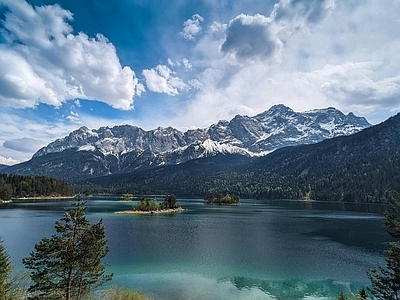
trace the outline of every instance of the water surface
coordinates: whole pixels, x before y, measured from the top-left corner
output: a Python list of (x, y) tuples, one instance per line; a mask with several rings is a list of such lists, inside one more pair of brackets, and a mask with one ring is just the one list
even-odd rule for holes
[[(292, 204), (267, 201), (243, 200), (241, 206), (206, 206), (201, 199), (180, 199), (179, 203), (187, 210), (183, 213), (147, 215), (115, 215), (114, 211), (130, 209), (133, 203), (119, 202), (112, 198), (93, 198), (88, 201), (87, 217), (94, 223), (103, 218), (110, 249), (106, 261), (110, 263), (109, 271), (114, 273), (113, 283), (132, 289), (138, 288), (158, 299), (335, 299), (339, 292), (356, 291), (369, 283), (366, 273), (367, 269), (383, 263), (383, 251), (388, 238), (383, 226), (381, 213), (371, 213), (369, 208), (360, 212), (333, 210), (331, 206), (323, 208), (308, 204), (301, 208), (298, 203)], [(33, 245), (43, 237), (54, 234), (54, 221), (61, 218), (64, 207), (70, 206), (68, 201), (53, 202), (17, 203), (0, 206), (0, 234), (16, 268), (22, 269), (21, 258), (28, 255), (33, 249)]]

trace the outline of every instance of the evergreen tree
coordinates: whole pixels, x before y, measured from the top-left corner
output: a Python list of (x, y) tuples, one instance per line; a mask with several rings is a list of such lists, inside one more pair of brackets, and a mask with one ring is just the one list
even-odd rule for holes
[(389, 248), (385, 251), (386, 259), (385, 257), (386, 264), (385, 268), (380, 266), (376, 268), (369, 270), (367, 274), (372, 284), (371, 293), (378, 299), (383, 299), (400, 300), (400, 200), (395, 201), (392, 201), (390, 206), (391, 210), (390, 212), (385, 212), (386, 219), (384, 223), (390, 236), (395, 239), (394, 241), (389, 244)]
[(359, 293), (359, 299), (362, 300), (366, 300), (368, 299), (368, 295), (367, 292), (365, 288), (362, 288)]
[(6, 300), (11, 299), (11, 284), (9, 280), (9, 278), (12, 268), (12, 264), (11, 266), (9, 255), (6, 250), (3, 244), (3, 242), (0, 238), (0, 300)]
[(338, 295), (337, 300), (346, 300), (345, 296), (344, 296), (343, 292), (340, 292), (339, 297)]
[(85, 215), (85, 203), (79, 196), (72, 204), (74, 209), (66, 209), (64, 214), (60, 221), (55, 222), (56, 233), (50, 238), (45, 237), (35, 245), (35, 251), (31, 252), (29, 257), (23, 258), (23, 263), (25, 267), (31, 270), (31, 278), (34, 283), (27, 291), (33, 294), (33, 299), (80, 299), (83, 294), (111, 279), (113, 274), (105, 275), (105, 269), (106, 265), (101, 262), (108, 252), (107, 241), (105, 238), (105, 229), (101, 219), (97, 224), (90, 224)]
[(174, 194), (170, 194), (166, 196), (164, 200), (160, 205), (161, 209), (176, 209), (180, 207), (180, 206), (177, 202), (176, 196)]

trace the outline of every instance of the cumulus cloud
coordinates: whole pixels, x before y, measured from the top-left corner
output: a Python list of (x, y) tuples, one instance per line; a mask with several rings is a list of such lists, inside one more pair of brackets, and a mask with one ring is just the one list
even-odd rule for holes
[(31, 153), (39, 148), (40, 148), (46, 145), (46, 143), (40, 140), (35, 139), (31, 138), (22, 138), (18, 139), (14, 139), (5, 141), (3, 144), (4, 147), (10, 149), (21, 152), (24, 152)]
[(182, 63), (185, 68), (185, 69), (190, 70), (192, 69), (192, 65), (187, 58), (183, 58), (182, 61)]
[(350, 62), (342, 65), (326, 65), (323, 69), (315, 71), (309, 75), (309, 78), (315, 82), (319, 86), (321, 90), (328, 98), (336, 101), (339, 103), (351, 106), (363, 106), (365, 111), (372, 110), (375, 105), (385, 105), (389, 107), (395, 106), (399, 107), (400, 89), (400, 76), (388, 77), (380, 79), (375, 78), (380, 64), (372, 62), (360, 62), (358, 63)]
[(259, 14), (252, 16), (241, 14), (229, 22), (226, 32), (226, 38), (224, 42), (221, 46), (221, 51), (225, 54), (229, 54), (239, 61), (257, 59), (267, 59), (273, 57), (276, 52), (282, 47), (282, 42), (270, 31), (271, 19)]
[(208, 32), (213, 35), (218, 36), (225, 32), (226, 28), (227, 28), (227, 24), (225, 24), (218, 22), (214, 21), (208, 28)]
[(178, 77), (175, 74), (171, 69), (164, 65), (159, 65), (152, 69), (145, 69), (142, 73), (145, 78), (147, 87), (150, 91), (160, 93), (164, 93), (173, 96), (178, 95), (180, 91), (186, 90), (190, 87), (186, 84)]
[(184, 38), (188, 40), (194, 40), (196, 36), (196, 35), (200, 33), (202, 29), (201, 24), (204, 20), (204, 18), (198, 14), (196, 14), (191, 17), (191, 19), (186, 20), (183, 25), (183, 29), (180, 33), (180, 35)]
[[(230, 21), (226, 28), (226, 36), (224, 41), (221, 46), (221, 52), (225, 55), (229, 55), (238, 62), (260, 60), (268, 60), (276, 57), (284, 46), (285, 42), (290, 36), (295, 31), (317, 23), (321, 21), (331, 12), (334, 7), (334, 0), (280, 0), (274, 7), (270, 15), (266, 16), (258, 14), (253, 16), (244, 14), (239, 15)], [(215, 34), (219, 32), (224, 28), (221, 24), (214, 22), (209, 28), (209, 32)]]
[(12, 158), (10, 157), (6, 157), (0, 156), (0, 164), (8, 165), (9, 166), (19, 163), (21, 161)]
[(115, 47), (101, 33), (92, 38), (81, 32), (75, 35), (72, 28), (68, 22), (73, 19), (72, 13), (63, 9), (58, 5), (38, 6), (31, 6), (23, 0), (2, 0), (0, 5), (7, 7), (1, 33), (5, 42), (0, 48), (0, 104), (17, 108), (35, 107), (39, 103), (44, 103), (57, 107), (61, 106), (63, 102), (77, 98), (102, 101), (115, 108), (125, 110), (131, 109), (133, 105), (133, 99), (138, 81), (133, 70), (128, 67), (122, 67), (116, 53)]
[(73, 123), (80, 124), (82, 124), (82, 121), (81, 121), (79, 113), (75, 112), (76, 111), (71, 110), (69, 115), (66, 118)]

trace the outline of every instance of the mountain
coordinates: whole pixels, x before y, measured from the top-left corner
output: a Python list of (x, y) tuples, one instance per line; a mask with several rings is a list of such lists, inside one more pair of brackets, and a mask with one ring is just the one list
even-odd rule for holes
[(253, 158), (220, 154), (216, 156), (194, 160), (178, 165), (158, 167), (152, 170), (141, 170), (129, 174), (115, 175), (90, 179), (78, 186), (82, 191), (88, 190), (120, 192), (127, 191), (142, 194), (154, 193), (161, 194), (174, 193), (180, 196), (202, 196), (212, 193), (233, 193), (242, 197), (255, 198), (295, 199), (350, 202), (388, 202), (395, 194), (400, 192), (400, 113), (382, 123), (352, 135), (333, 138), (314, 144), (281, 148), (263, 157)]
[(8, 165), (0, 164), (0, 171), (10, 166), (8, 166)]
[(70, 181), (75, 181), (85, 178), (116, 174), (120, 174), (165, 165), (176, 165), (190, 160), (222, 154), (237, 154), (249, 157), (263, 156), (279, 148), (289, 146), (315, 143), (328, 138), (355, 133), (371, 125), (364, 118), (354, 116), (351, 112), (347, 115), (333, 108), (322, 109), (303, 112), (295, 112), (291, 109), (283, 105), (276, 105), (269, 110), (252, 117), (236, 115), (231, 121), (220, 121), (206, 129), (196, 129), (183, 132), (171, 127), (165, 128), (159, 127), (153, 130), (147, 131), (135, 126), (125, 125), (111, 128), (105, 127), (91, 130), (86, 127), (82, 127), (66, 136), (51, 143), (34, 154), (31, 160), (5, 169), (4, 172), (26, 175), (46, 175)]

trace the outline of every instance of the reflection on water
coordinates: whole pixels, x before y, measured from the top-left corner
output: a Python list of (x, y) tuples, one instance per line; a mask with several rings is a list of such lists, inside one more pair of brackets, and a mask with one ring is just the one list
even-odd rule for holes
[[(87, 218), (95, 222), (103, 217), (110, 250), (106, 260), (111, 264), (110, 271), (115, 273), (113, 283), (132, 289), (140, 288), (143, 292), (151, 294), (158, 299), (335, 299), (340, 291), (355, 291), (369, 283), (365, 273), (367, 269), (383, 262), (382, 252), (388, 239), (382, 223), (381, 207), (365, 207), (355, 206), (356, 211), (341, 211), (342, 205), (335, 207), (317, 203), (304, 203), (246, 200), (239, 206), (216, 206), (204, 205), (202, 199), (183, 199), (178, 201), (188, 210), (182, 213), (154, 215), (115, 215), (115, 211), (130, 209), (135, 202), (121, 202), (114, 198), (90, 198), (88, 202)], [(69, 201), (17, 203), (0, 206), (0, 233), (16, 267), (22, 269), (21, 258), (28, 255), (37, 241), (54, 233), (54, 221), (60, 218), (65, 207), (69, 207)]]

